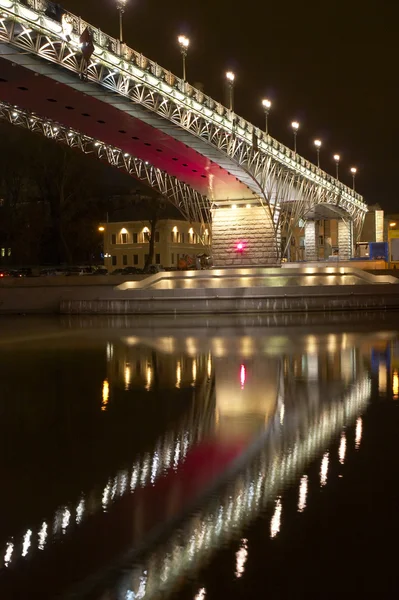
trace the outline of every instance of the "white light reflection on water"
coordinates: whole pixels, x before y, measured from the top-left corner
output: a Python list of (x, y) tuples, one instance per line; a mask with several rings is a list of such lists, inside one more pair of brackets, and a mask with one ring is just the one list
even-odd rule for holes
[(302, 513), (306, 506), (306, 505), (308, 489), (308, 476), (304, 475), (301, 479), (299, 490), (298, 511)]
[(84, 511), (85, 506), (84, 499), (81, 499), (76, 509), (76, 523), (79, 524), (81, 523), (83, 517)]
[(5, 554), (4, 559), (4, 563), (7, 568), (9, 564), (10, 564), (14, 548), (14, 544), (12, 542), (8, 542), (7, 545)]
[(240, 578), (244, 572), (245, 568), (245, 564), (247, 560), (248, 554), (248, 543), (247, 539), (242, 539), (240, 548), (236, 554), (236, 569), (235, 574), (237, 578)]
[(40, 530), (38, 536), (38, 546), (39, 550), (44, 550), (44, 547), (46, 543), (48, 532), (48, 526), (46, 522), (43, 522)]
[(279, 533), (281, 525), (281, 519), (282, 507), (281, 500), (279, 497), (276, 502), (275, 509), (273, 516), (271, 520), (270, 529), (270, 537), (273, 538)]
[(355, 442), (355, 449), (357, 450), (359, 449), (362, 437), (362, 430), (363, 428), (362, 423), (362, 419), (363, 418), (359, 417), (356, 422)]
[(329, 460), (329, 454), (327, 451), (323, 456), (320, 472), (320, 483), (321, 487), (325, 485), (326, 485), (327, 481), (328, 472)]
[(32, 530), (29, 529), (26, 533), (23, 540), (22, 555), (24, 558), (28, 553), (29, 549), (31, 545)]
[(344, 464), (346, 452), (346, 439), (345, 432), (342, 432), (341, 437), (339, 449), (339, 460), (342, 465)]
[(62, 531), (64, 535), (65, 533), (67, 528), (68, 528), (70, 521), (71, 514), (68, 508), (65, 508), (63, 515), (62, 522)]
[(206, 590), (205, 588), (201, 588), (196, 595), (194, 599), (195, 600), (204, 600), (206, 596)]

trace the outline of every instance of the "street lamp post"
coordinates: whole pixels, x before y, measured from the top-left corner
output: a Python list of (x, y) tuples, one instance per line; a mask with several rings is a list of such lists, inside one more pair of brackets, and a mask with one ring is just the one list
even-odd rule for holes
[(123, 43), (123, 15), (125, 11), (127, 0), (116, 0), (117, 8), (119, 12), (120, 35), (119, 38), (120, 38), (120, 42)]
[(355, 191), (355, 179), (357, 171), (357, 168), (353, 167), (350, 169), (351, 175), (352, 173), (353, 187), (353, 191)]
[(234, 93), (234, 87), (235, 75), (233, 72), (229, 71), (226, 74), (226, 78), (228, 83), (229, 89), (229, 110), (233, 112), (234, 104), (234, 96), (233, 91)]
[(322, 144), (321, 140), (317, 139), (313, 141), (316, 148), (317, 156), (317, 165), (319, 169), (320, 167), (320, 148)]
[(263, 108), (264, 106), (265, 118), (265, 132), (267, 136), (268, 134), (268, 117), (270, 109), (272, 104), (270, 100), (266, 99), (263, 99), (262, 102)]
[(340, 156), (339, 154), (335, 154), (333, 157), (336, 164), (336, 179), (339, 180), (339, 168)]
[(186, 80), (186, 60), (188, 47), (190, 42), (188, 38), (184, 35), (180, 35), (178, 38), (178, 44), (179, 42), (182, 57), (183, 69), (183, 82), (187, 81)]
[(291, 124), (293, 130), (294, 140), (294, 149), (295, 155), (297, 152), (297, 133), (299, 128), (299, 124), (297, 121), (293, 121)]

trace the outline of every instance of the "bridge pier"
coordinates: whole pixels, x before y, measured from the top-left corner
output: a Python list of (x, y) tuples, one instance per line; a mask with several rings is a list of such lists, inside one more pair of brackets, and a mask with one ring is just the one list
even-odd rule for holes
[(353, 237), (352, 228), (353, 226), (352, 221), (344, 220), (338, 220), (338, 242), (339, 256), (340, 260), (350, 260), (353, 256)]
[(212, 226), (212, 252), (214, 265), (218, 267), (239, 266), (253, 266), (274, 265), (280, 263), (280, 238), (271, 217), (263, 207), (251, 205), (238, 206), (234, 205), (218, 207), (213, 211)]
[(318, 251), (318, 243), (317, 236), (318, 234), (316, 220), (307, 220), (305, 224), (305, 260), (313, 262), (319, 260)]

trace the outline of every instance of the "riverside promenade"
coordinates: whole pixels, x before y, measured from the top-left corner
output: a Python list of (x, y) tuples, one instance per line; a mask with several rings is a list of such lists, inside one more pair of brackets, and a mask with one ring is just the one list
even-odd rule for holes
[(323, 267), (304, 266), (299, 268), (254, 268), (214, 269), (207, 271), (163, 272), (146, 277), (124, 278), (107, 276), (91, 277), (58, 277), (9, 280), (0, 284), (0, 314), (90, 314), (141, 315), (216, 314), (298, 312), (391, 309), (399, 308), (399, 279), (389, 274), (375, 275), (350, 267), (335, 266)]

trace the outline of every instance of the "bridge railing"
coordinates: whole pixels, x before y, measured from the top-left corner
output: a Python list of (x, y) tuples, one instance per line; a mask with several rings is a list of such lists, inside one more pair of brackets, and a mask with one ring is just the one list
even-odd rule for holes
[(216, 101), (177, 76), (118, 40), (107, 34), (50, 0), (21, 0), (22, 4), (60, 23), (64, 17), (72, 27), (72, 32), (79, 37), (87, 28), (93, 37), (93, 42), (101, 50), (110, 52), (139, 69), (152, 75), (172, 88), (179, 90), (184, 95), (180, 100), (189, 99), (193, 108), (207, 116), (202, 109), (206, 108), (212, 111), (214, 119), (234, 134), (244, 138), (247, 143), (253, 144), (256, 138), (259, 148), (266, 153), (276, 157), (287, 165), (306, 177), (310, 177), (317, 183), (322, 184), (335, 193), (341, 194), (359, 208), (364, 210), (365, 206), (362, 196), (335, 178), (229, 109), (222, 104)]

